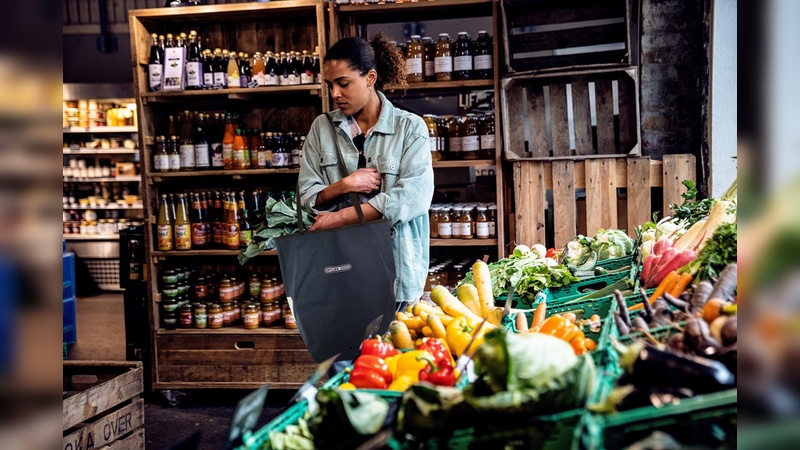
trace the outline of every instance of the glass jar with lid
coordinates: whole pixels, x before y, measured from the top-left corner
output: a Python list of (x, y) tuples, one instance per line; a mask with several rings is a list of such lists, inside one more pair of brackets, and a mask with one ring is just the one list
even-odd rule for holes
[(448, 33), (440, 33), (436, 46), (435, 57), (434, 61), (436, 81), (451, 81), (453, 78), (453, 64), (452, 43)]
[(423, 47), (423, 77), (426, 82), (436, 81), (435, 63), (436, 51), (436, 44), (432, 37), (425, 37), (422, 39)]
[(438, 224), (438, 233), (439, 239), (449, 239), (453, 238), (453, 225), (451, 219), (451, 211), (452, 211), (450, 207), (443, 207), (440, 211), (439, 215)]
[(270, 279), (265, 277), (261, 282), (260, 293), (260, 299), (261, 303), (268, 303), (272, 301), (274, 297), (274, 287)]
[(195, 280), (194, 285), (194, 295), (196, 299), (202, 301), (208, 298), (208, 285), (205, 277), (200, 276)]
[(276, 327), (280, 326), (283, 319), (282, 309), (277, 301), (269, 302), (272, 321), (272, 327)]
[(466, 206), (462, 207), (461, 216), (461, 239), (473, 239), (473, 228), (472, 207)]
[(419, 35), (412, 35), (407, 47), (406, 56), (406, 79), (408, 83), (421, 83), (424, 79), (424, 46)]
[(286, 329), (297, 329), (297, 325), (293, 313), (288, 303), (283, 305), (282, 310), (283, 319), (284, 321), (284, 325)]
[(439, 215), (441, 207), (437, 205), (432, 205), (429, 211), (430, 238), (434, 239), (438, 238), (438, 225)]
[(460, 239), (462, 231), (461, 224), (461, 218), (462, 208), (460, 205), (452, 206), (450, 213), (451, 223), (451, 233), (452, 239)]
[(249, 291), (249, 295), (251, 299), (258, 299), (260, 295), (261, 287), (261, 281), (258, 274), (253, 273), (255, 274), (251, 274), (248, 284)]
[(223, 326), (225, 327), (233, 325), (235, 319), (234, 304), (232, 303), (222, 304), (223, 320)]
[(234, 301), (234, 289), (229, 279), (223, 278), (219, 285), (219, 299), (221, 303), (229, 303)]
[(448, 146), (447, 159), (457, 160), (462, 158), (461, 152), (462, 150), (463, 124), (463, 117), (456, 115), (451, 117), (448, 123)]
[(222, 307), (220, 304), (211, 304), (208, 308), (208, 328), (213, 329), (223, 328), (222, 327), (224, 323), (224, 317)]
[(490, 222), (488, 210), (487, 206), (478, 206), (477, 210), (475, 232), (475, 237), (479, 239), (489, 239), (490, 235)]
[(436, 116), (432, 114), (425, 114), (423, 118), (425, 122), (429, 137), (429, 146), (431, 154), (432, 161), (440, 161), (442, 157), (441, 149), (439, 147), (438, 132), (438, 128), (436, 124)]
[(461, 153), (463, 160), (475, 160), (479, 158), (480, 144), (480, 139), (476, 114), (467, 114), (462, 126)]
[(208, 324), (208, 313), (207, 308), (205, 303), (196, 303), (194, 307), (194, 324), (195, 328), (202, 329), (207, 328)]
[(179, 324), (180, 328), (192, 328), (194, 321), (192, 306), (188, 304), (182, 304), (179, 309)]
[(267, 327), (271, 327), (273, 323), (272, 309), (271, 304), (273, 303), (261, 303), (261, 318), (260, 322), (262, 326)]
[(495, 118), (494, 113), (485, 114), (480, 124), (479, 132), (480, 136), (480, 158), (494, 160), (496, 152), (495, 147)]
[(490, 218), (489, 225), (489, 238), (496, 238), (497, 236), (496, 226), (497, 222), (497, 205), (493, 203), (488, 206), (489, 220)]
[(456, 80), (467, 80), (471, 78), (473, 67), (472, 42), (467, 32), (463, 31), (458, 33), (458, 37), (453, 46), (453, 78)]
[(258, 329), (261, 315), (257, 304), (253, 303), (249, 303), (244, 306), (243, 319), (243, 327), (246, 329)]

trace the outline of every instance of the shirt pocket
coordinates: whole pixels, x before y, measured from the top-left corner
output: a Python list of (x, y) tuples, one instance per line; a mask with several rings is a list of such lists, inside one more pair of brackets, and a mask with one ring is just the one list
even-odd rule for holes
[(399, 178), (400, 172), (400, 161), (396, 158), (385, 156), (378, 157), (378, 163), (377, 167), (381, 177), (381, 192), (385, 192), (390, 189), (393, 188)]
[(332, 152), (322, 152), (320, 155), (320, 168), (321, 172), (326, 179), (325, 182), (331, 184), (342, 178), (338, 164), (338, 157), (336, 153)]

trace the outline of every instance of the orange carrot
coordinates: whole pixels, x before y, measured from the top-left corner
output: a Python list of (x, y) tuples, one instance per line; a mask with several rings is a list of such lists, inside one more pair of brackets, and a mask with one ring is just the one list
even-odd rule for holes
[[(665, 277), (662, 281), (657, 287), (653, 294), (649, 297), (649, 303), (652, 305), (663, 293), (672, 291), (670, 290), (680, 278), (676, 271), (670, 271)], [(643, 308), (643, 304), (639, 303), (628, 308), (629, 311), (633, 311), (638, 310)]]
[(536, 308), (532, 319), (531, 328), (539, 326), (543, 323), (546, 317), (546, 302), (542, 301), (544, 302), (539, 303)]
[(520, 312), (517, 313), (516, 322), (516, 328), (519, 333), (523, 333), (528, 331), (529, 327), (528, 325), (527, 318), (524, 313)]
[(690, 272), (679, 275), (678, 279), (673, 286), (668, 292), (669, 293), (676, 298), (680, 296), (689, 285), (694, 277)]

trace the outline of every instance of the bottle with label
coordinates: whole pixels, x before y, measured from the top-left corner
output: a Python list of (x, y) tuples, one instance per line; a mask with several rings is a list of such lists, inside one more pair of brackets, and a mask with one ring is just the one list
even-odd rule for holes
[(295, 86), (301, 84), (302, 63), (298, 57), (298, 53), (293, 51), (289, 53), (289, 85)]
[(286, 137), (280, 133), (278, 133), (273, 137), (274, 146), (272, 162), (272, 167), (279, 168), (288, 167), (291, 161), (291, 155), (288, 150)]
[(474, 46), (473, 65), (473, 74), (475, 79), (491, 79), (493, 76), (493, 44), (492, 37), (486, 32), (488, 31), (480, 30)]
[(460, 239), (472, 239), (474, 230), (473, 224), (472, 211), (472, 206), (462, 207), (461, 216), (461, 232)]
[(267, 158), (267, 153), (265, 139), (266, 141), (266, 134), (262, 132), (259, 135), (258, 145), (255, 149), (256, 159), (257, 161), (255, 167), (262, 169), (268, 167)]
[(169, 172), (177, 172), (181, 170), (181, 162), (180, 145), (178, 136), (171, 135), (168, 142), (169, 160)]
[(406, 56), (406, 79), (408, 83), (418, 83), (424, 81), (424, 47), (422, 43), (420, 35), (412, 35), (411, 40), (408, 44)]
[(219, 191), (214, 191), (209, 220), (211, 222), (212, 232), (212, 238), (211, 240), (213, 247), (220, 248), (224, 247), (224, 239), (223, 235), (224, 223), (224, 213), (223, 200)]
[(429, 137), (429, 144), (432, 160), (433, 161), (438, 161), (442, 160), (442, 154), (439, 148), (438, 130), (435, 121), (436, 117), (432, 114), (425, 114), (423, 117), (428, 131)]
[(264, 79), (266, 67), (264, 59), (260, 52), (255, 52), (253, 62), (252, 72), (254, 80), (256, 85), (260, 87), (265, 86), (265, 79)]
[(489, 238), (496, 238), (497, 236), (496, 228), (497, 220), (497, 205), (493, 203), (488, 206), (489, 218)]
[(191, 250), (192, 246), (191, 225), (188, 212), (188, 208), (185, 194), (180, 193), (177, 194), (178, 200), (176, 211), (176, 216), (174, 224), (175, 244), (176, 250)]
[(230, 250), (238, 250), (240, 246), (240, 221), (238, 204), (234, 197), (233, 193), (227, 193), (227, 216), (224, 228), (225, 240), (226, 248)]
[(265, 86), (279, 86), (279, 68), (278, 63), (275, 56), (271, 51), (267, 53), (266, 61), (264, 83)]
[(167, 151), (167, 145), (165, 136), (156, 136), (156, 151), (154, 157), (154, 171), (162, 173), (170, 171), (169, 158), (169, 154)]
[(170, 208), (166, 194), (162, 194), (159, 209), (159, 214), (157, 222), (157, 249), (160, 251), (169, 251), (174, 249), (173, 234), (173, 223), (171, 219)]
[(254, 129), (250, 131), (249, 141), (249, 145), (248, 147), (250, 151), (250, 164), (249, 168), (258, 168), (258, 149), (260, 146), (260, 135), (259, 131)]
[(239, 223), (240, 243), (239, 247), (242, 249), (247, 248), (253, 238), (253, 229), (250, 223), (250, 213), (248, 209), (244, 208), (240, 208), (241, 214), (241, 218)]
[(441, 211), (439, 215), (438, 226), (438, 231), (439, 239), (451, 239), (453, 236), (453, 224), (451, 220), (451, 208), (445, 206)]
[(249, 55), (246, 53), (242, 53), (239, 61), (240, 65), (239, 70), (239, 75), (240, 87), (245, 88), (249, 88), (252, 76), (252, 72), (249, 61)]
[(318, 53), (312, 53), (312, 69), (314, 76), (314, 84), (321, 84), (320, 65), (320, 61)]
[(461, 154), (463, 160), (475, 160), (479, 158), (480, 142), (477, 119), (475, 114), (467, 114), (466, 118), (462, 125)]
[(453, 75), (454, 79), (459, 80), (466, 80), (470, 79), (473, 68), (473, 57), (471, 49), (472, 42), (467, 32), (459, 32), (458, 37), (453, 47), (453, 67), (454, 72)]
[(451, 225), (451, 235), (452, 239), (462, 239), (462, 218), (463, 208), (460, 206), (453, 206), (450, 213)]
[(208, 170), (210, 167), (210, 158), (209, 145), (207, 135), (207, 128), (206, 115), (201, 113), (202, 114), (198, 114), (198, 121), (195, 130), (194, 141), (195, 167), (199, 170)]
[(232, 121), (232, 117), (231, 113), (226, 113), (226, 120), (222, 142), (223, 169), (228, 170), (233, 169), (233, 148), (235, 137), (235, 129)]
[(475, 237), (479, 239), (489, 239), (490, 233), (490, 220), (488, 212), (488, 208), (485, 206), (478, 206), (477, 209)]
[(311, 55), (309, 55), (308, 51), (304, 50), (302, 53), (302, 63), (301, 80), (301, 84), (314, 84), (314, 80), (313, 61)]
[(182, 119), (182, 129), (180, 137), (180, 146), (181, 170), (186, 171), (193, 171), (195, 168), (195, 156), (192, 132), (192, 117), (190, 111), (184, 111)]
[(227, 81), (226, 66), (227, 58), (221, 49), (217, 48), (214, 51), (214, 55), (212, 63), (213, 71), (213, 89), (222, 89), (227, 87)]
[(289, 74), (290, 70), (287, 56), (285, 52), (281, 52), (277, 55), (278, 61), (278, 85), (283, 86), (289, 85)]
[(202, 208), (200, 196), (198, 193), (193, 193), (192, 204), (190, 217), (191, 231), (191, 240), (193, 249), (203, 249), (208, 247), (209, 243), (208, 223), (207, 222), (206, 212)]
[(233, 161), (233, 170), (241, 170), (246, 169), (249, 164), (246, 153), (247, 149), (247, 145), (245, 137), (241, 129), (236, 129), (236, 133), (233, 145), (233, 153), (232, 157)]
[(226, 69), (227, 84), (228, 88), (241, 88), (240, 79), (240, 69), (239, 65), (238, 56), (235, 51), (229, 51)]
[(461, 159), (463, 125), (463, 120), (461, 116), (453, 116), (448, 123), (448, 148), (447, 159)]
[(192, 30), (189, 37), (187, 62), (186, 63), (186, 90), (197, 90), (202, 89), (203, 81), (203, 69), (200, 57), (200, 49), (197, 40), (196, 32)]
[(148, 63), (148, 90), (151, 92), (158, 92), (162, 90), (163, 83), (164, 51), (159, 42), (158, 35), (154, 33), (151, 35), (152, 41), (150, 49), (150, 53)]
[(429, 210), (430, 237), (431, 239), (435, 239), (439, 237), (438, 232), (438, 227), (439, 215), (441, 210), (440, 206), (433, 205)]
[(422, 39), (423, 49), (423, 78), (425, 82), (436, 81), (435, 65), (436, 47), (436, 43), (434, 42), (432, 37), (425, 37)]
[(484, 159), (489, 159), (494, 160), (496, 154), (495, 143), (496, 145), (495, 136), (495, 118), (494, 113), (486, 114), (480, 124), (480, 157)]
[(214, 118), (209, 128), (208, 134), (210, 135), (209, 139), (211, 142), (209, 151), (210, 155), (210, 163), (212, 169), (224, 169), (223, 152), (223, 146), (222, 142), (223, 132), (222, 117), (220, 113), (214, 113)]
[(295, 134), (292, 138), (292, 144), (290, 154), (290, 167), (295, 168), (299, 168), (301, 159), (301, 152), (300, 137)]
[(214, 85), (214, 78), (213, 57), (210, 49), (205, 49), (202, 54), (201, 62), (203, 71), (203, 89), (213, 89)]
[(453, 78), (453, 65), (452, 44), (448, 33), (440, 33), (439, 38), (437, 42), (434, 62), (435, 68), (436, 81), (451, 81)]

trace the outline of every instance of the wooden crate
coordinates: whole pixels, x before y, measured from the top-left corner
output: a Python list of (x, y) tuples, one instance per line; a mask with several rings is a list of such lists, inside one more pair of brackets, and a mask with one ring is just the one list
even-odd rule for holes
[[(582, 161), (563, 160), (549, 161), (519, 161), (513, 163), (513, 178), (515, 205), (508, 210), (514, 211), (515, 242), (528, 245), (545, 242), (548, 231), (553, 233), (555, 247), (562, 247), (578, 233), (594, 235), (599, 228), (624, 228), (633, 238), (635, 227), (651, 220), (652, 208), (667, 208), (671, 204), (682, 202), (681, 194), (686, 191), (681, 182), (687, 179), (695, 181), (695, 156), (687, 154), (664, 156), (663, 161), (655, 161), (645, 157), (621, 159), (590, 159)], [(652, 187), (661, 187), (663, 191), (662, 199), (651, 198)], [(585, 191), (585, 200), (578, 201), (576, 189)], [(552, 229), (548, 229), (547, 211), (552, 211)], [(552, 205), (546, 200), (548, 191), (552, 191)]]
[(144, 448), (144, 402), (140, 395), (144, 390), (142, 362), (103, 361), (63, 361), (63, 389), (64, 393), (63, 406), (63, 450), (74, 450), (88, 448), (139, 449)]
[(606, 69), (506, 78), (502, 80), (501, 96), (504, 152), (507, 159), (512, 161), (523, 160), (580, 159), (596, 157), (621, 157), (640, 154), (640, 140), (638, 79), (636, 67), (622, 69)]
[(503, 23), (503, 46), (507, 73), (526, 73), (592, 67), (628, 66), (638, 62), (636, 39), (636, 9), (630, 0), (502, 0), (500, 4)]

